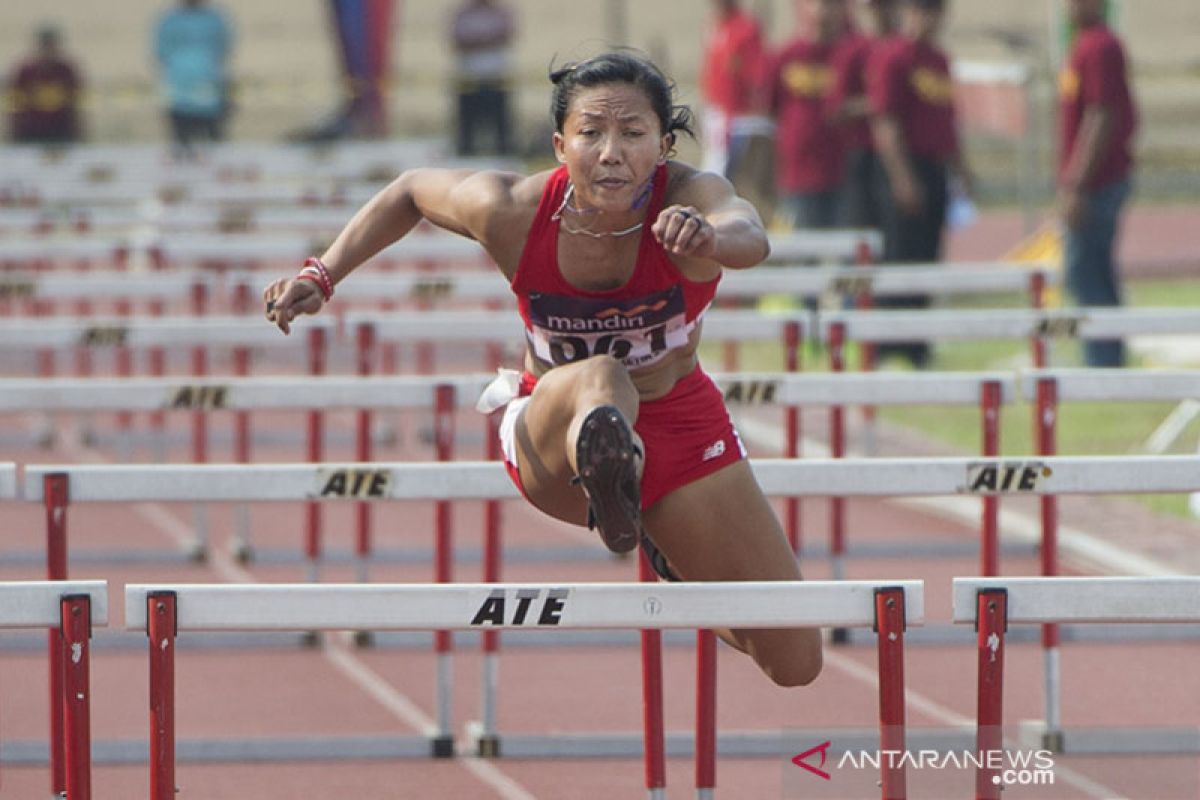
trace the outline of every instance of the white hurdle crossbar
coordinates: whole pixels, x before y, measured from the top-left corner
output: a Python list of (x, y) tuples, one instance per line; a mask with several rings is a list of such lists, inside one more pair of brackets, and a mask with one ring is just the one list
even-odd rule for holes
[(0, 582), (0, 629), (50, 628), (48, 668), (50, 692), (49, 715), (50, 745), (50, 779), (52, 796), (91, 800), (90, 667), (90, 641), (92, 628), (108, 624), (107, 583), (103, 581), (53, 581)]
[[(1181, 577), (1033, 577), (1029, 578), (959, 577), (953, 580), (953, 622), (973, 624), (979, 633), (977, 739), (980, 750), (1001, 749), (1003, 737), (1003, 687), (1005, 639), (1009, 624), (1040, 623), (1200, 623), (1200, 576)], [(1131, 753), (1200, 754), (1200, 727), (1168, 729), (1068, 730), (1051, 713), (1051, 698), (1056, 702), (1061, 689), (1055, 673), (1055, 680), (1047, 685), (1047, 717), (1041, 725), (1039, 746), (1060, 753), (1093, 754)], [(977, 796), (985, 800), (999, 800), (999, 783), (993, 783), (994, 772), (981, 767), (977, 774)]]
[(458, 407), (469, 408), (495, 375), (471, 374), (440, 376), (357, 376), (189, 378), (0, 379), (0, 414), (38, 410), (57, 411), (159, 411), (204, 409), (214, 411), (307, 410), (318, 408), (343, 409), (385, 409), (432, 408), (437, 386), (453, 387)]
[(1057, 385), (1057, 397), (1058, 401), (1097, 402), (1177, 402), (1187, 400), (1200, 400), (1200, 369), (1126, 369), (1120, 370), (1076, 368), (1039, 369), (1021, 370), (1018, 379), (1025, 400), (1033, 401), (1037, 400), (1037, 384), (1048, 379)]
[[(463, 461), (446, 463), (285, 464), (115, 465), (30, 465), (25, 468), (24, 499), (33, 502), (44, 502), (43, 477), (54, 474), (68, 476), (72, 502), (187, 501), (220, 502), (517, 499), (520, 494), (498, 462)], [(1200, 491), (1200, 455), (1009, 458), (916, 458), (762, 459), (751, 462), (756, 476), (766, 495), (816, 497), (837, 495), (871, 497), (1161, 493)]]
[[(273, 326), (258, 317), (121, 317), (92, 317), (86, 320), (47, 318), (0, 321), (0, 346), (9, 349), (84, 347), (144, 347), (181, 346), (277, 347), (293, 345), (297, 337), (286, 338)], [(336, 329), (336, 321), (331, 317), (315, 317), (305, 320), (305, 330), (320, 329), (331, 335)]]
[[(770, 293), (786, 293), (809, 298), (869, 296), (886, 296), (918, 292), (939, 295), (949, 295), (1030, 290), (1030, 283), (1038, 278), (1043, 286), (1053, 284), (1056, 275), (1045, 266), (1019, 267), (1003, 262), (953, 265), (888, 265), (825, 267), (777, 267), (729, 272), (723, 278), (718, 291), (718, 302), (724, 298), (751, 298)], [(432, 272), (398, 271), (357, 275), (338, 287), (339, 297), (360, 300), (403, 297), (422, 300), (485, 300), (512, 303), (513, 296), (510, 286), (496, 272), (436, 270)], [(259, 290), (264, 280), (261, 275), (251, 272), (239, 272), (225, 276), (226, 289)]]
[(1046, 340), (1056, 338), (1109, 339), (1135, 335), (1175, 335), (1200, 333), (1200, 313), (1190, 308), (1122, 308), (965, 310), (926, 309), (918, 311), (850, 311), (821, 313), (819, 334), (823, 342), (854, 341), (873, 343), (928, 340), (939, 341), (994, 339), (1030, 339), (1034, 344), (1034, 366), (1045, 367), (1044, 345)]
[[(129, 585), (125, 594), (127, 628), (146, 631), (149, 638), (151, 714), (151, 800), (174, 798), (174, 657), (176, 632), (243, 630), (381, 629), (435, 631), (533, 627), (542, 631), (572, 628), (631, 629), (868, 626), (877, 629), (880, 658), (880, 734), (885, 747), (904, 748), (903, 634), (906, 626), (923, 622), (923, 585), (920, 581), (812, 582), (541, 584), (373, 585)], [(644, 733), (648, 796), (661, 799), (665, 790), (664, 736), (647, 728)], [(699, 775), (715, 761), (715, 737), (698, 727), (695, 753)], [(883, 798), (904, 798), (904, 770), (882, 769)], [(442, 757), (454, 755), (454, 739), (448, 730), (440, 729), (432, 742), (432, 755)], [(699, 797), (712, 797), (712, 781), (698, 779)], [(696, 719), (716, 718), (698, 707)]]
[(75, 300), (160, 300), (166, 302), (190, 299), (198, 286), (207, 290), (215, 282), (207, 274), (180, 272), (137, 272), (113, 270), (68, 273), (0, 272), (0, 300), (54, 301)]

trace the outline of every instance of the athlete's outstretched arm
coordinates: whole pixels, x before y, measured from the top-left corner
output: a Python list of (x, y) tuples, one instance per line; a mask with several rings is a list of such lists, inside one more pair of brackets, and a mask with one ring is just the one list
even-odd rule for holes
[(705, 172), (694, 172), (682, 178), (677, 192), (673, 192), (673, 203), (663, 208), (652, 227), (652, 232), (670, 254), (687, 259), (706, 260), (727, 268), (742, 269), (754, 266), (766, 259), (770, 252), (768, 238), (760, 216), (752, 204), (737, 195), (731, 183), (722, 176)]
[[(440, 227), (470, 238), (480, 238), (489, 218), (489, 209), (497, 198), (501, 197), (516, 177), (502, 173), (446, 169), (416, 169), (407, 171), (378, 193), (353, 216), (321, 258), (334, 285), (363, 263), (410, 232), (421, 219), (427, 219)], [(300, 314), (317, 312), (323, 304), (321, 292), (313, 282), (286, 279), (274, 282), (264, 290), (263, 296), (268, 305), (267, 316), (285, 333), (289, 332), (291, 321)]]

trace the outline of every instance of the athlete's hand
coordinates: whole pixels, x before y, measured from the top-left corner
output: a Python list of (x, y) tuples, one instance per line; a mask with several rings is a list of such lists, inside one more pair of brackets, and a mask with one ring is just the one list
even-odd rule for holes
[(702, 258), (710, 258), (716, 255), (716, 232), (712, 225), (692, 206), (671, 205), (663, 209), (651, 228), (652, 233), (669, 254)]
[(299, 314), (316, 314), (325, 303), (318, 285), (309, 280), (279, 279), (268, 285), (263, 292), (266, 318), (275, 324), (285, 334), (290, 334), (290, 324)]

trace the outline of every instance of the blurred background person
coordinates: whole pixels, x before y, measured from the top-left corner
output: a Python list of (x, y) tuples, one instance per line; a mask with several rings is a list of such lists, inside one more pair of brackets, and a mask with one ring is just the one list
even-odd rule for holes
[(492, 0), (467, 0), (455, 14), (452, 26), (452, 38), (457, 60), (456, 82), (457, 98), (457, 126), (456, 145), (459, 156), (472, 156), (482, 152), (477, 142), (481, 133), (490, 141), (489, 152), (510, 155), (513, 151), (513, 139), (509, 97), (512, 67), (512, 55), (515, 26), (512, 10)]
[[(1137, 115), (1128, 79), (1127, 59), (1121, 42), (1104, 21), (1104, 0), (1068, 0), (1068, 14), (1077, 34), (1060, 76), (1060, 121), (1058, 203), (1065, 229), (1064, 252), (1066, 285), (1078, 304), (1085, 306), (1117, 306), (1122, 303), (1119, 276), (1114, 254), (1119, 218), (1131, 190), (1132, 142), (1137, 125)], [(1083, 344), (1085, 363), (1093, 367), (1123, 367), (1125, 356), (1122, 340), (1087, 340)]]
[(228, 63), (232, 47), (233, 33), (225, 15), (202, 0), (180, 0), (179, 5), (161, 14), (154, 31), (153, 50), (161, 75), (172, 138), (179, 153), (188, 155), (197, 141), (215, 142), (225, 139), (225, 129), (231, 109), (230, 85)]
[(327, 0), (333, 36), (338, 52), (344, 95), (335, 109), (315, 124), (285, 134), (287, 140), (306, 143), (327, 143), (343, 139), (372, 139), (383, 138), (389, 135), (388, 82), (392, 67), (393, 22), (397, 15), (395, 0), (374, 0), (368, 4), (357, 0)]
[(758, 20), (742, 8), (738, 0), (714, 0), (714, 14), (713, 24), (703, 49), (700, 81), (704, 107), (702, 126), (704, 151), (702, 169), (732, 178), (738, 166), (737, 162), (754, 128), (743, 123), (747, 119), (762, 115), (764, 103), (763, 93), (768, 65), (768, 56)]
[[(945, 0), (901, 0), (899, 36), (890, 41), (869, 61), (868, 88), (874, 137), (883, 169), (881, 192), (884, 196), (884, 261), (891, 263), (928, 263), (940, 260), (949, 195), (948, 182), (953, 173), (970, 194), (971, 180), (962, 155), (955, 113), (954, 90), (948, 58), (937, 44), (945, 13)], [(913, 342), (876, 348), (880, 358), (899, 354), (920, 369), (928, 365), (931, 351), (927, 342)], [(926, 308), (931, 300), (925, 294), (877, 298), (876, 306), (883, 308)]]
[(847, 33), (840, 38), (832, 61), (833, 81), (829, 96), (829, 113), (836, 126), (844, 148), (843, 174), (839, 192), (838, 226), (849, 228), (883, 229), (883, 199), (880, 195), (880, 166), (871, 131), (866, 85), (868, 62), (872, 54), (883, 50), (897, 28), (897, 0), (846, 0), (857, 5), (860, 13), (849, 20)]
[(10, 113), (10, 138), (15, 143), (42, 144), (67, 144), (81, 141), (82, 135), (79, 106), (82, 89), (80, 73), (74, 62), (62, 53), (60, 32), (55, 26), (43, 25), (35, 33), (36, 51), (15, 65), (9, 78), (7, 87)]
[(843, 166), (843, 142), (828, 116), (829, 97), (833, 84), (832, 60), (839, 37), (846, 31), (846, 0), (797, 0), (798, 35), (786, 43), (772, 62), (769, 78), (769, 105), (775, 124), (775, 156), (778, 197), (777, 216), (782, 216), (793, 229), (828, 229), (836, 226)]

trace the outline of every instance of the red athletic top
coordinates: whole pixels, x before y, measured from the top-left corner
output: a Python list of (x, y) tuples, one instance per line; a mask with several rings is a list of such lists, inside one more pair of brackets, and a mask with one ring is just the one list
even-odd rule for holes
[(511, 285), (525, 324), (528, 347), (538, 359), (557, 365), (578, 361), (603, 353), (611, 354), (631, 369), (658, 362), (668, 351), (686, 346), (689, 335), (712, 300), (721, 276), (705, 282), (691, 281), (680, 272), (649, 229), (661, 209), (667, 185), (667, 166), (656, 169), (633, 274), (624, 285), (613, 290), (587, 291), (570, 285), (560, 271), (557, 256), (559, 220), (554, 217), (562, 205), (570, 181), (565, 167), (558, 168), (547, 182)]

